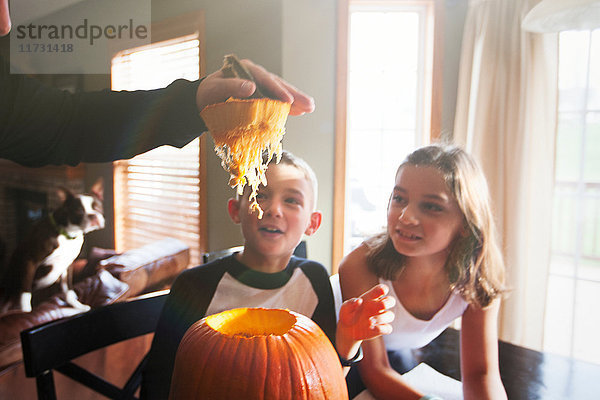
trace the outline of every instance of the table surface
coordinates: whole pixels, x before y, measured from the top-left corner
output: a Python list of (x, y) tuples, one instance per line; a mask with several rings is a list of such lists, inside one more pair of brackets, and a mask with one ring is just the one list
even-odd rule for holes
[[(532, 399), (600, 399), (600, 365), (585, 362), (566, 357), (536, 351), (500, 341), (499, 346), (499, 356), (500, 372), (509, 400)], [(449, 328), (431, 343), (415, 354), (416, 362), (424, 362), (444, 374), (460, 380), (459, 331)]]

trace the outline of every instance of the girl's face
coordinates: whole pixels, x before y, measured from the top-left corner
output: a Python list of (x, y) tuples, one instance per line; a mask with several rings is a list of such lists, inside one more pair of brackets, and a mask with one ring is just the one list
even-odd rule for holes
[(388, 232), (396, 250), (409, 258), (423, 257), (444, 263), (448, 254), (450, 246), (457, 236), (463, 233), (463, 215), (453, 195), (448, 189), (440, 172), (435, 167), (406, 165), (398, 171), (388, 209)]

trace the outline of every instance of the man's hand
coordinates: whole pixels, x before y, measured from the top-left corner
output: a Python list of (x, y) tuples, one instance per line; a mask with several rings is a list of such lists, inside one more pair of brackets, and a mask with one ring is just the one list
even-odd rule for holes
[[(292, 103), (290, 115), (299, 115), (312, 112), (315, 107), (313, 98), (302, 92), (281, 78), (249, 60), (240, 60), (244, 66), (252, 75), (263, 93), (268, 97), (290, 103)], [(256, 85), (252, 82), (247, 80), (236, 78), (226, 78), (221, 70), (219, 70), (209, 75), (199, 84), (196, 96), (197, 107), (199, 112), (208, 105), (226, 101), (229, 97), (242, 98), (249, 97), (256, 89)]]

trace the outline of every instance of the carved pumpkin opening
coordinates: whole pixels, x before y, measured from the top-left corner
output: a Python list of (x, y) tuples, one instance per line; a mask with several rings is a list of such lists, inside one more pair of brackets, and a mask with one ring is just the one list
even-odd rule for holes
[(272, 310), (260, 309), (238, 308), (207, 317), (206, 322), (208, 326), (224, 335), (247, 337), (274, 335), (281, 336), (288, 332), (293, 327), (297, 320), (294, 315), (284, 310)]

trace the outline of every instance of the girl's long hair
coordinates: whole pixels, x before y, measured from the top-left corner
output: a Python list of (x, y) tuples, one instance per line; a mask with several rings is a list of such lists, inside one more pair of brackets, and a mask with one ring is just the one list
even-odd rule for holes
[[(504, 262), (499, 248), (486, 180), (481, 170), (472, 157), (459, 147), (437, 144), (420, 148), (409, 155), (399, 167), (397, 174), (406, 165), (434, 167), (441, 172), (449, 190), (454, 196), (462, 212), (468, 231), (467, 235), (459, 235), (451, 245), (450, 252), (446, 261), (445, 268), (453, 289), (458, 291), (467, 302), (484, 307), (504, 292)], [(394, 280), (405, 266), (405, 257), (396, 251), (387, 231), (366, 240), (368, 265), (372, 272), (383, 279)]]

